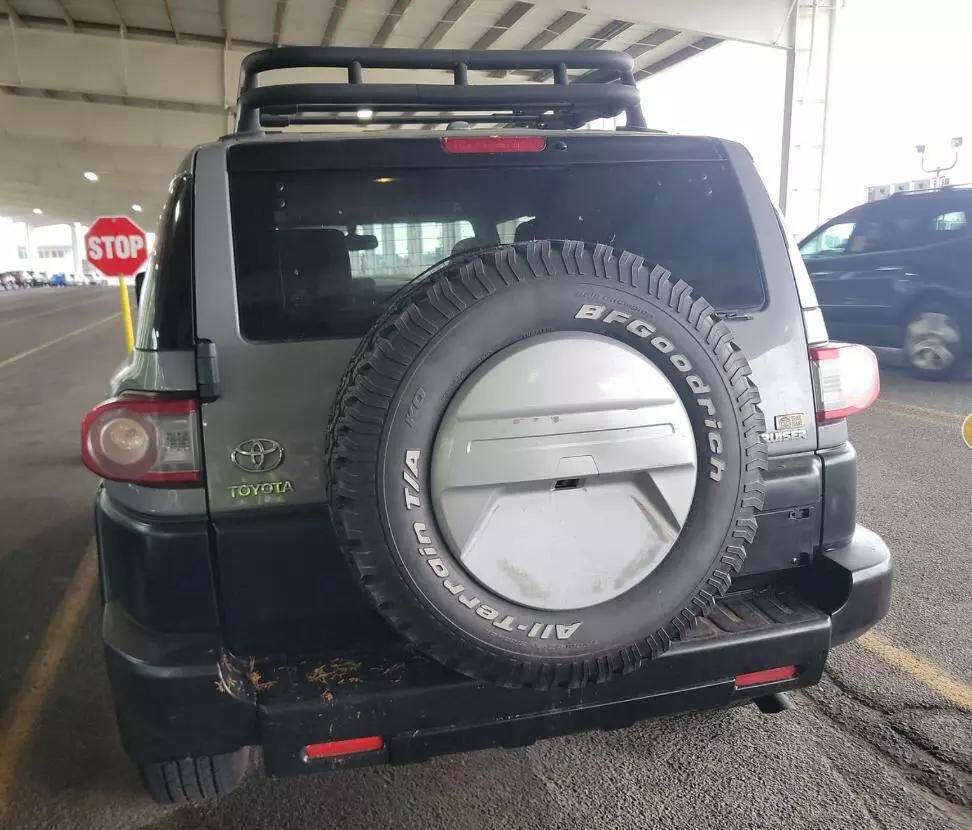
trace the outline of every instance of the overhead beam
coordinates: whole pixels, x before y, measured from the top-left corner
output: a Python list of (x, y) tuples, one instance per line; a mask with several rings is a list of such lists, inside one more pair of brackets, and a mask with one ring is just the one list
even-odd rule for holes
[(785, 48), (792, 45), (790, 29), (787, 24), (793, 10), (798, 4), (797, 0), (693, 0), (600, 0), (595, 3), (588, 0), (533, 0), (536, 6), (565, 11), (596, 12), (603, 17), (630, 21), (635, 24), (691, 32), (698, 37), (709, 36), (724, 40), (730, 39)]
[(322, 38), (321, 45), (326, 46), (331, 45), (333, 38), (346, 10), (349, 0), (335, 0), (334, 4), (329, 15)]
[[(623, 50), (630, 55), (637, 65), (638, 60), (648, 53), (681, 34), (676, 30), (661, 28), (655, 30)], [(591, 82), (602, 82), (609, 79), (609, 75), (601, 70), (592, 70), (581, 75), (576, 81)]]
[(627, 47), (624, 51), (630, 55), (635, 62), (648, 52), (653, 50), (672, 39), (680, 34), (678, 31), (664, 28), (659, 28)]
[(227, 77), (227, 54), (232, 46), (231, 13), (231, 0), (218, 0), (218, 12), (223, 41), (223, 53), (218, 69), (218, 75), (220, 90), (220, 99), (225, 111), (227, 133), (232, 131), (234, 109), (228, 99), (231, 82)]
[[(186, 43), (176, 45), (169, 35), (167, 40), (150, 42), (136, 38), (120, 40), (117, 26), (112, 19), (99, 35), (68, 31), (61, 23), (57, 29), (30, 27), (30, 35), (29, 44), (34, 53), (50, 56), (45, 62), (24, 61), (19, 75), (15, 74), (16, 64), (8, 58), (16, 55), (17, 35), (0, 25), (0, 52), (6, 60), (0, 60), (5, 71), (0, 83), (16, 86), (53, 89), (70, 93), (171, 100), (189, 104), (228, 105), (227, 95), (235, 98), (234, 81), (243, 51), (224, 52), (222, 39), (218, 40), (218, 48), (204, 48)], [(134, 69), (148, 65), (154, 66), (154, 72), (147, 75)], [(74, 71), (77, 66), (83, 66), (84, 72)]]
[(22, 26), (24, 25), (23, 19), (10, 1), (11, 0), (0, 0), (0, 10), (6, 13), (6, 15), (11, 23), (15, 25)]
[(170, 3), (170, 0), (162, 0), (166, 13), (173, 37), (176, 43), (180, 43), (180, 34), (175, 23)]
[(118, 0), (111, 0), (111, 4), (118, 20), (119, 28), (119, 34), (123, 39), (127, 37), (127, 25), (118, 3)]
[(600, 48), (609, 41), (617, 37), (631, 27), (633, 23), (623, 20), (612, 20), (599, 29), (589, 37), (585, 38), (573, 48), (583, 50), (591, 50)]
[[(607, 42), (621, 34), (632, 26), (631, 22), (620, 20), (613, 20), (600, 28), (590, 36), (583, 39), (572, 48), (578, 50), (592, 50), (600, 48)], [(530, 73), (530, 77), (537, 82), (544, 82), (552, 76), (552, 71), (542, 69), (542, 71)]]
[(288, 5), (288, 0), (277, 0), (274, 20), (272, 37), (274, 46), (279, 46), (287, 9)]
[(218, 0), (218, 12), (224, 45), (224, 49), (230, 49), (232, 44), (232, 35), (230, 19), (231, 9), (231, 0)]
[[(126, 33), (130, 40), (158, 43), (162, 42), (173, 43), (173, 31), (146, 27), (126, 26)], [(83, 34), (117, 37), (119, 28), (118, 24), (83, 21), (75, 18), (76, 33)], [(221, 49), (225, 47), (224, 36), (190, 33), (180, 31), (180, 45), (194, 45), (213, 46)], [(47, 29), (51, 31), (63, 32), (63, 22), (55, 18), (19, 15), (20, 25), (34, 29)], [(261, 49), (273, 47), (271, 42), (245, 39), (233, 39), (233, 46), (242, 49)]]
[[(523, 46), (524, 51), (544, 48), (555, 39), (565, 33), (585, 17), (584, 13), (569, 11), (563, 14)], [(508, 70), (498, 70), (490, 73), (490, 77), (503, 78), (508, 74)]]
[(529, 11), (534, 7), (532, 2), (517, 1), (469, 48), (473, 50), (488, 49), (507, 31), (514, 25)]
[(219, 105), (152, 98), (136, 97), (99, 93), (88, 93), (65, 90), (4, 84), (0, 84), (0, 91), (15, 96), (54, 99), (61, 101), (79, 101), (95, 104), (106, 104), (180, 112), (224, 115), (224, 108)]
[(634, 75), (636, 82), (652, 76), (723, 42), (721, 38), (709, 37), (703, 37), (660, 60), (636, 71)]
[(411, 4), (412, 0), (396, 0), (386, 15), (380, 27), (371, 44), (374, 47), (384, 47), (400, 21), (405, 12)]
[(75, 23), (67, 8), (62, 0), (54, 0), (55, 4), (62, 16), (67, 27), (73, 30), (75, 27)]
[(455, 0), (439, 21), (420, 45), (422, 49), (435, 48), (461, 17), (472, 5), (475, 0)]

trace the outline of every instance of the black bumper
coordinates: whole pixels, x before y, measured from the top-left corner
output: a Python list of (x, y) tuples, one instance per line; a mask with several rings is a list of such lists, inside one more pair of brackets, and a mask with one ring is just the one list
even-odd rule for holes
[[(887, 613), (892, 571), (888, 549), (878, 536), (859, 526), (849, 544), (819, 556), (792, 585), (730, 595), (689, 637), (643, 669), (605, 685), (542, 692), (498, 688), (460, 676), (392, 641), (370, 653), (341, 654), (290, 665), (263, 661), (254, 667), (227, 653), (214, 635), (159, 635), (135, 622), (115, 600), (105, 604), (103, 632), (108, 666), (124, 743), (132, 758), (140, 763), (228, 752), (245, 745), (261, 745), (268, 773), (281, 775), (369, 763), (406, 763), (449, 752), (528, 744), (540, 738), (597, 728), (618, 728), (655, 715), (732, 705), (775, 692), (818, 682), (830, 647), (860, 635)], [(335, 760), (304, 761), (302, 749), (307, 744), (377, 735), (383, 736), (383, 749)], [(799, 668), (795, 678), (737, 689), (737, 675), (790, 664)]]

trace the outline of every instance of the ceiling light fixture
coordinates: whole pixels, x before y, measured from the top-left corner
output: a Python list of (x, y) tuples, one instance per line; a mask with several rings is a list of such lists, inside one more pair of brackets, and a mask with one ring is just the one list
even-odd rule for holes
[(83, 177), (90, 182), (95, 182), (99, 180), (98, 174), (93, 171), (87, 170), (83, 172)]
[(374, 113), (372, 109), (362, 108), (357, 111), (357, 116), (359, 120), (368, 120), (372, 118)]
[(36, 215), (41, 215), (43, 214), (43, 210), (39, 208), (33, 208), (32, 212)]
[(132, 210), (136, 212), (142, 212), (143, 209), (141, 205), (137, 203), (133, 203), (131, 206)]

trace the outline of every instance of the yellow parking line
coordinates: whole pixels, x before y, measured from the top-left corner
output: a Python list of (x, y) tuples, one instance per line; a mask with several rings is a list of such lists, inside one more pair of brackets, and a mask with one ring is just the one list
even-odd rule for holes
[(93, 540), (85, 551), (70, 580), (60, 603), (48, 624), (37, 650), (28, 666), (22, 683), (0, 721), (0, 821), (7, 806), (20, 758), (32, 736), (38, 720), (51, 694), (60, 664), (64, 658), (96, 585), (98, 570)]
[(60, 336), (37, 346), (13, 356), (4, 360), (0, 361), (0, 370), (9, 365), (65, 340), (101, 325), (120, 316), (119, 311), (111, 315)]
[(958, 708), (967, 712), (972, 712), (972, 687), (952, 678), (939, 667), (922, 659), (907, 651), (891, 644), (875, 633), (869, 632), (857, 640), (860, 644), (892, 666), (905, 672)]
[(966, 415), (953, 412), (883, 399), (878, 399), (874, 404), (879, 408), (885, 408), (902, 415), (920, 418), (933, 418), (961, 424)]

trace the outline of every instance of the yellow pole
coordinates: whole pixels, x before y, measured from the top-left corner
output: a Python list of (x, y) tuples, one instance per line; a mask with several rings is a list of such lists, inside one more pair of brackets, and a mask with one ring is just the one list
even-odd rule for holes
[(126, 347), (127, 351), (130, 352), (134, 350), (134, 337), (131, 313), (128, 290), (124, 278), (118, 278), (120, 293), (120, 298), (122, 322)]

